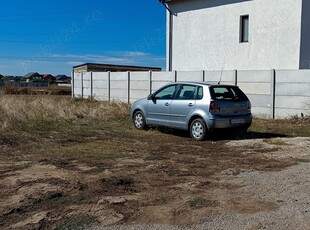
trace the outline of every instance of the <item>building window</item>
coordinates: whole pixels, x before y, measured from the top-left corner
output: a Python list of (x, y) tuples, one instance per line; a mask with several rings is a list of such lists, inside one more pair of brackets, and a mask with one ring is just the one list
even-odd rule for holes
[(244, 43), (249, 42), (249, 15), (244, 15), (240, 17), (240, 43)]

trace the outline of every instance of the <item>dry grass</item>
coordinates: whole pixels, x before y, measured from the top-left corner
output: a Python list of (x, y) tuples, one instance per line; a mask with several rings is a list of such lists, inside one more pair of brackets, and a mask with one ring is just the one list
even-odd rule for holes
[[(83, 136), (90, 134), (104, 128), (106, 129), (106, 134), (113, 137), (115, 133), (130, 132), (129, 127), (133, 128), (128, 116), (129, 112), (129, 105), (117, 102), (102, 102), (90, 100), (73, 100), (70, 96), (34, 95), (0, 95), (0, 131), (22, 131), (30, 134), (37, 131), (44, 132), (49, 132), (54, 131), (61, 132), (65, 130), (65, 134), (78, 133)], [(294, 118), (283, 120), (271, 120), (255, 119), (250, 129), (251, 133), (264, 133), (294, 136), (310, 136), (310, 126), (309, 117), (299, 118)], [(118, 126), (118, 130), (108, 128), (114, 125)]]
[(288, 119), (271, 120), (265, 119), (254, 119), (254, 120), (251, 127), (250, 126), (250, 131), (258, 133), (263, 133), (274, 134), (282, 136), (282, 135), (289, 136), (296, 136), (309, 137), (310, 135), (310, 116), (309, 116), (301, 118), (295, 117)]
[(0, 90), (1, 91), (5, 94), (25, 95), (71, 95), (71, 88), (67, 87), (62, 87), (50, 85), (49, 87), (42, 87), (44, 88), (38, 87), (23, 87), (7, 86), (3, 87)]
[(82, 120), (87, 121), (115, 121), (128, 118), (128, 105), (123, 103), (112, 103), (84, 100), (73, 100), (69, 97), (57, 96), (28, 96), (6, 95), (0, 95), (0, 129), (5, 130), (17, 129), (34, 128), (41, 126), (47, 130), (49, 130), (50, 126), (67, 123), (71, 124)]

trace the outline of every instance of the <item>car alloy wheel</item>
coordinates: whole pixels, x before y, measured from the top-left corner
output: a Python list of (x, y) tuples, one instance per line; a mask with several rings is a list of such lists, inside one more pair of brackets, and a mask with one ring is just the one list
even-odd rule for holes
[(134, 126), (138, 129), (145, 129), (146, 125), (144, 116), (141, 111), (137, 111), (134, 115)]
[(197, 118), (191, 123), (190, 130), (191, 137), (195, 140), (199, 141), (204, 140), (204, 139), (206, 135), (206, 126), (203, 120), (199, 118)]

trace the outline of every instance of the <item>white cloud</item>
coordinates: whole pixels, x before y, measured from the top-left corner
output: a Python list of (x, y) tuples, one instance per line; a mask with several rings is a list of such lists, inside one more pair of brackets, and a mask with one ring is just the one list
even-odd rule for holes
[(147, 65), (156, 65), (158, 63), (164, 64), (165, 60), (165, 57), (161, 56), (152, 55), (147, 53), (140, 52), (120, 51), (113, 52), (109, 51), (103, 55), (87, 54), (83, 55), (79, 54), (55, 54), (50, 56), (56, 60), (64, 60), (67, 64), (71, 64), (76, 65), (88, 62), (102, 63), (109, 64), (125, 64), (142, 65), (146, 66)]
[(2, 60), (0, 68), (0, 74), (11, 75), (24, 75), (29, 72), (49, 73), (54, 74), (70, 74), (73, 66), (85, 63), (98, 63), (109, 64), (130, 65), (145, 66), (164, 67), (165, 63), (165, 57), (142, 52), (130, 51), (105, 51), (102, 55), (94, 54), (53, 54), (49, 56), (34, 58), (27, 58), (15, 60)]
[(70, 61), (65, 63), (69, 66), (75, 66), (83, 64), (83, 62), (76, 62), (72, 61), (71, 63)]

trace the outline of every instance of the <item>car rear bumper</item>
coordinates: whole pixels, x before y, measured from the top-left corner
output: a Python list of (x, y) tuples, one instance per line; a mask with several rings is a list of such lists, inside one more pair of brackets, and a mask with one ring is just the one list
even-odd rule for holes
[(218, 129), (237, 128), (247, 128), (251, 125), (252, 121), (252, 114), (248, 114), (246, 115), (232, 116), (214, 115), (212, 117), (208, 117), (206, 120), (206, 123), (208, 127), (208, 129), (212, 130), (213, 129)]

